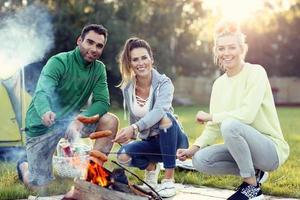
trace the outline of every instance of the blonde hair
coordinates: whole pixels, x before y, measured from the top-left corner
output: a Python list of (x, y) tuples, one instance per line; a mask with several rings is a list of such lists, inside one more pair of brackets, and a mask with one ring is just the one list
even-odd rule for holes
[(151, 59), (153, 60), (153, 54), (150, 46), (147, 41), (144, 40), (136, 37), (131, 37), (133, 38), (130, 38), (126, 41), (124, 46), (121, 52), (120, 53), (118, 60), (120, 73), (121, 73), (121, 79), (122, 77), (121, 83), (116, 87), (120, 87), (123, 88), (127, 85), (129, 81), (133, 79), (134, 74), (130, 64), (131, 60), (131, 51), (136, 48), (145, 48), (147, 51)]
[(242, 59), (245, 59), (246, 54), (248, 49), (248, 45), (246, 43), (246, 35), (241, 32), (240, 27), (238, 23), (230, 20), (222, 20), (216, 25), (214, 35), (214, 42), (213, 51), (214, 59), (214, 63), (219, 66), (221, 70), (225, 71), (224, 67), (221, 64), (217, 55), (217, 42), (219, 38), (224, 36), (231, 35), (236, 37), (239, 45), (243, 52)]

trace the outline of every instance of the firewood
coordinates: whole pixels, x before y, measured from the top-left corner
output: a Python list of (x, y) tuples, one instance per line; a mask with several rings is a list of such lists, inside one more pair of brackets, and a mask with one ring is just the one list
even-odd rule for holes
[(93, 184), (83, 180), (77, 179), (74, 180), (75, 188), (79, 193), (79, 195), (78, 200), (117, 200), (115, 199), (122, 200), (148, 200), (148, 198), (140, 196), (134, 195), (136, 194), (121, 192), (109, 189)]

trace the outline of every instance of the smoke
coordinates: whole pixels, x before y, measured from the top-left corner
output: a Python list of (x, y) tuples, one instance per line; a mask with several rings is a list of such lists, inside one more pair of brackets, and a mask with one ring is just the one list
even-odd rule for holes
[(8, 16), (1, 21), (0, 22), (0, 79), (4, 80), (7, 79), (13, 75), (23, 67), (31, 63), (36, 62), (42, 59), (47, 52), (53, 47), (54, 38), (50, 15), (47, 9), (40, 5), (35, 4), (28, 6), (13, 15)]
[(0, 152), (0, 161), (10, 161), (15, 162), (22, 158), (26, 156), (26, 152), (24, 147), (1, 147)]

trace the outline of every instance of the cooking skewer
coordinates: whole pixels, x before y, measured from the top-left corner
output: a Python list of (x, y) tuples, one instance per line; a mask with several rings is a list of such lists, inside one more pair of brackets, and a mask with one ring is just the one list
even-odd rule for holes
[(155, 199), (156, 200), (162, 200), (162, 198), (155, 189), (146, 182), (140, 178), (135, 174), (121, 165), (116, 162), (117, 161), (112, 161), (113, 163), (117, 165), (123, 169), (127, 172), (134, 176), (135, 177), (140, 181), (149, 187), (151, 190), (153, 192), (157, 195)]
[(119, 152), (106, 152), (100, 151), (103, 153), (108, 155), (109, 154), (116, 154), (114, 155), (121, 154), (126, 154), (141, 155), (150, 155), (165, 156), (176, 156), (176, 154), (171, 154), (155, 153), (150, 153), (152, 152), (148, 153), (144, 152), (145, 153), (137, 152), (132, 152), (128, 153), (127, 151), (127, 153), (123, 152), (125, 153)]

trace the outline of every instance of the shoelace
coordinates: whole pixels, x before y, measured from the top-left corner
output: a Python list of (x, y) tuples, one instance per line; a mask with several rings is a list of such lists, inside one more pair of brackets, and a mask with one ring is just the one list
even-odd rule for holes
[(250, 198), (256, 197), (260, 189), (261, 188), (256, 187), (252, 185), (251, 185), (247, 186), (248, 187), (242, 189), (241, 192), (243, 194), (247, 197)]

